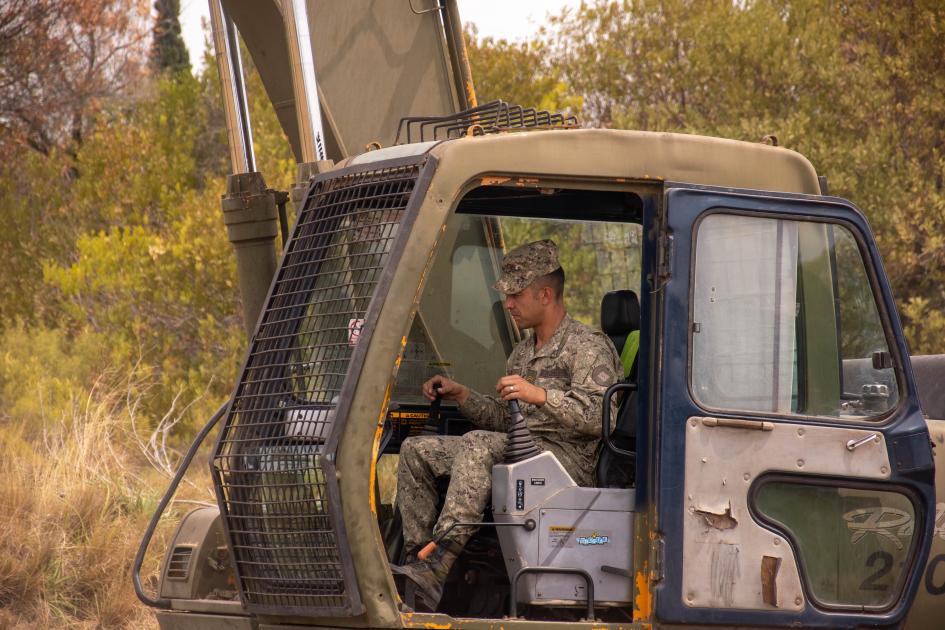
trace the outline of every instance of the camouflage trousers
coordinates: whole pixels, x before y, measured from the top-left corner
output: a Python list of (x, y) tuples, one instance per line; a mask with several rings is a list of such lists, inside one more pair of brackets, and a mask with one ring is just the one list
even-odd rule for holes
[[(397, 484), (397, 501), (402, 516), (405, 542), (408, 550), (423, 545), (456, 522), (480, 522), (491, 495), (493, 465), (502, 462), (507, 438), (505, 433), (476, 430), (460, 436), (417, 436), (406, 439), (401, 446)], [(476, 527), (461, 526), (453, 528), (444, 538), (463, 546), (476, 531)], [(449, 477), (450, 481), (443, 508), (438, 516), (436, 512), (437, 494), (435, 479)]]

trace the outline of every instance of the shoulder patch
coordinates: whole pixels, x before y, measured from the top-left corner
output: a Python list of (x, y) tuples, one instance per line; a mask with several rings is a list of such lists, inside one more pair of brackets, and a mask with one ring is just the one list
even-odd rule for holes
[(592, 373), (592, 380), (598, 385), (602, 387), (608, 387), (616, 382), (616, 377), (612, 369), (605, 365), (599, 365)]

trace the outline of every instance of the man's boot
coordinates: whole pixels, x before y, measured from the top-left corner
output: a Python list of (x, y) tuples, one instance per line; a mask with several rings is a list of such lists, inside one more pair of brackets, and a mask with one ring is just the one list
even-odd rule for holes
[(462, 549), (457, 543), (450, 541), (441, 541), (425, 559), (418, 559), (402, 566), (391, 565), (391, 570), (395, 574), (404, 576), (407, 580), (407, 589), (414, 591), (416, 608), (428, 612), (435, 612), (443, 593), (443, 588), (450, 570)]

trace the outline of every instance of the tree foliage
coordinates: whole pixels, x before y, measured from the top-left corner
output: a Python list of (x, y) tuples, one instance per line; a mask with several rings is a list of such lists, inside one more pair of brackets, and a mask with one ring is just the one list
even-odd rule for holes
[(13, 144), (23, 144), (46, 155), (55, 148), (74, 150), (91, 124), (91, 117), (109, 100), (131, 97), (141, 85), (147, 36), (146, 24), (148, 9), (145, 0), (8, 0), (0, 4), (0, 158)]
[[(217, 75), (212, 62), (196, 79), (185, 73), (134, 81), (136, 97), (130, 100), (119, 70), (141, 77), (141, 44), (150, 28), (135, 12), (118, 15), (121, 8), (142, 8), (136, 0), (114, 0), (95, 15), (79, 0), (56, 5), (81, 15), (68, 42), (57, 35), (61, 18), (44, 3), (13, 1), (0, 8), (2, 63), (4, 144), (9, 158), (0, 163), (0, 198), (9, 227), (0, 233), (0, 252), (7, 261), (6, 281), (0, 285), (0, 325), (21, 341), (32, 331), (57, 331), (62, 343), (84, 347), (107, 342), (95, 364), (136, 365), (156, 385), (147, 398), (156, 410), (182, 392), (194, 398), (212, 382), (212, 397), (226, 394), (243, 344), (232, 257), (222, 224), (218, 201), (228, 167)], [(771, 132), (806, 155), (830, 178), (832, 192), (854, 200), (870, 214), (915, 352), (941, 351), (945, 322), (945, 255), (942, 145), (945, 111), (942, 101), (943, 9), (934, 3), (911, 2), (898, 6), (843, 4), (824, 6), (811, 0), (698, 3), (687, 0), (596, 1), (562, 13), (531, 40), (519, 43), (480, 37), (472, 27), (466, 34), (480, 101), (498, 98), (544, 108), (579, 110), (590, 124), (709, 134), (754, 141)], [(269, 184), (285, 190), (295, 176), (293, 159), (256, 74), (250, 66), (248, 77), (257, 161)], [(554, 233), (572, 259), (570, 284), (576, 295), (603, 290), (606, 281), (588, 274), (615, 245), (582, 225)], [(111, 46), (109, 59), (80, 54), (91, 41)], [(54, 71), (70, 75), (70, 88), (23, 77), (49, 77)], [(528, 226), (507, 222), (510, 240), (532, 238)], [(76, 68), (98, 69), (88, 83), (79, 83)], [(80, 134), (71, 134), (71, 112), (78, 112)], [(100, 34), (107, 24), (125, 27), (121, 33)], [(17, 114), (26, 111), (46, 116), (34, 121)], [(32, 51), (21, 40), (46, 42)]]
[(581, 109), (582, 98), (578, 95), (568, 93), (559, 68), (555, 66), (548, 53), (549, 46), (545, 41), (538, 39), (522, 42), (514, 42), (490, 37), (479, 38), (475, 25), (469, 24), (464, 31), (478, 102), (482, 104), (498, 99), (523, 106), (556, 111)]
[(694, 2), (690, 0), (594, 0), (557, 15), (531, 42), (515, 43), (477, 39), (470, 50), (477, 87), (492, 97), (499, 90), (540, 103), (538, 92), (563, 102), (580, 98), (585, 124), (623, 128), (694, 133), (754, 141), (773, 133), (783, 145), (801, 152), (829, 179), (831, 193), (850, 199), (866, 212), (874, 229), (890, 277), (913, 352), (945, 352), (945, 204), (943, 148), (945, 141), (945, 64), (945, 4), (928, 0), (888, 3), (820, 2), (816, 0), (750, 0), (746, 2)]
[(181, 27), (179, 19), (180, 9), (180, 0), (155, 0), (154, 7), (156, 15), (153, 30), (153, 37), (151, 51), (151, 64), (157, 71), (182, 72), (189, 72), (191, 68), (189, 54), (181, 34)]
[[(106, 369), (135, 370), (139, 382), (148, 383), (139, 406), (152, 421), (159, 418), (176, 400), (201, 400), (187, 415), (194, 422), (202, 420), (229, 390), (245, 343), (232, 250), (223, 224), (219, 201), (229, 167), (216, 68), (211, 63), (199, 78), (182, 72), (155, 75), (133, 102), (120, 97), (102, 102), (79, 143), (67, 151), (54, 147), (44, 154), (19, 144), (10, 149), (14, 159), (0, 163), (0, 202), (11, 220), (9, 230), (0, 231), (0, 250), (10, 262), (11, 281), (0, 284), (0, 334), (12, 335), (11, 343), (22, 343), (33, 331), (77, 348), (101, 344), (104, 358), (96, 358), (90, 374)], [(252, 106), (258, 162), (272, 184), (284, 186), (295, 176), (290, 151), (266, 98), (254, 98)], [(251, 93), (264, 94), (258, 75), (250, 65), (248, 81)], [(26, 374), (12, 369), (0, 381), (19, 382)], [(88, 379), (69, 380), (69, 393), (89, 385)]]

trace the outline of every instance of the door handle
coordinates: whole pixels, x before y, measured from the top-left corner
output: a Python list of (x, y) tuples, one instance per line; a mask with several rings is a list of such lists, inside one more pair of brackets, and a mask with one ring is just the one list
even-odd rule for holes
[(853, 451), (859, 447), (874, 441), (879, 442), (880, 441), (878, 433), (873, 433), (868, 436), (857, 440), (850, 440), (846, 443), (846, 447), (848, 451)]

